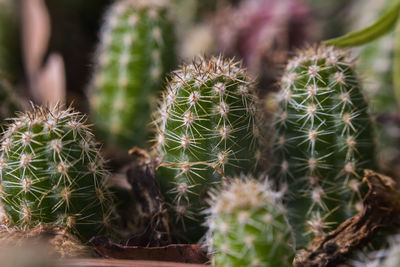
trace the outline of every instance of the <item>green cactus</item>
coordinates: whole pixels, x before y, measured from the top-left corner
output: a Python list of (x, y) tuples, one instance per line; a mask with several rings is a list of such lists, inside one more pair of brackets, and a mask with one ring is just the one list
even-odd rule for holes
[[(187, 218), (186, 223), (194, 222), (194, 228), (199, 228), (199, 211), (206, 207), (204, 199), (208, 189), (217, 185), (226, 177), (256, 171), (262, 157), (257, 100), (253, 87), (253, 83), (239, 63), (219, 57), (213, 57), (209, 59), (198, 57), (190, 64), (185, 65), (173, 73), (159, 109), (155, 116), (156, 134), (155, 146), (161, 159), (157, 174), (162, 193), (176, 214), (177, 219)], [(189, 235), (201, 237), (202, 231), (187, 231)]]
[(207, 212), (207, 224), (210, 228), (206, 236), (206, 241), (212, 256), (212, 264), (218, 266), (290, 266), (294, 255), (294, 250), (290, 245), (291, 230), (285, 218), (285, 211), (280, 202), (279, 193), (271, 190), (267, 183), (261, 183), (257, 181), (249, 179), (242, 180), (238, 179), (234, 179), (231, 183), (225, 184), (220, 191), (214, 191), (209, 201), (210, 207)]
[(175, 58), (174, 53), (174, 36), (173, 25), (170, 18), (168, 0), (153, 0), (149, 1), (137, 0), (119, 0), (112, 6), (105, 17), (105, 24), (102, 31), (100, 44), (97, 55), (98, 61), (89, 91), (89, 95), (92, 119), (95, 123), (100, 136), (109, 144), (113, 145), (125, 150), (134, 145), (145, 145), (149, 132), (146, 126), (150, 121), (151, 117), (150, 107), (154, 97), (161, 88), (165, 73), (171, 70), (174, 65)]
[(278, 161), (275, 170), (275, 175), (281, 183), (287, 183), (289, 188), (287, 196), (289, 219), (295, 229), (297, 242), (300, 247), (304, 246), (313, 235), (320, 236), (327, 230), (341, 222), (354, 213), (356, 208), (362, 206), (361, 199), (362, 191), (360, 187), (362, 175), (360, 171), (364, 168), (374, 168), (373, 128), (361, 90), (359, 82), (354, 70), (352, 61), (347, 52), (330, 47), (319, 46), (300, 51), (288, 64), (281, 83), (281, 90), (278, 97), (279, 107), (276, 118), (276, 124), (277, 132), (275, 146), (275, 157)]
[(70, 228), (84, 238), (88, 239), (106, 229), (113, 213), (112, 198), (105, 185), (107, 172), (103, 166), (103, 161), (89, 127), (85, 124), (86, 118), (71, 108), (64, 110), (57, 106), (51, 110), (35, 106), (31, 112), (21, 113), (18, 117), (13, 119), (3, 134), (0, 160), (1, 180), (1, 198), (9, 223), (18, 227), (31, 228), (43, 223), (59, 224)]

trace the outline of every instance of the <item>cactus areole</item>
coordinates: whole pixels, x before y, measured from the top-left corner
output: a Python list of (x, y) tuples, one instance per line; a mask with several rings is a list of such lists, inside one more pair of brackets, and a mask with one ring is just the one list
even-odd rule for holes
[(161, 189), (172, 208), (176, 213), (177, 219), (186, 218), (196, 221), (199, 216), (199, 212), (206, 207), (204, 199), (208, 189), (219, 184), (222, 178), (256, 171), (262, 156), (257, 105), (257, 99), (254, 92), (253, 83), (239, 63), (219, 57), (213, 57), (209, 59), (199, 57), (194, 59), (192, 63), (182, 66), (180, 70), (174, 71), (162, 99), (159, 110), (155, 116), (155, 124), (157, 128), (155, 146), (161, 158), (161, 163), (158, 169), (158, 179)]
[(161, 89), (164, 78), (164, 74), (172, 70), (175, 62), (174, 32), (168, 5), (169, 1), (161, 0), (120, 0), (115, 2), (105, 16), (105, 23), (101, 33), (100, 44), (97, 51), (96, 66), (91, 83), (89, 87), (90, 114), (100, 138), (107, 144), (126, 150), (135, 145), (143, 147), (149, 136), (149, 126), (151, 119), (151, 104)]
[(17, 118), (12, 119), (2, 137), (0, 164), (1, 174), (1, 198), (4, 208), (6, 220), (12, 225), (30, 228), (43, 223), (59, 224), (68, 227), (86, 239), (102, 232), (109, 223), (113, 208), (110, 195), (105, 186), (105, 176), (107, 172), (103, 166), (103, 161), (89, 128), (85, 123), (86, 118), (70, 108), (63, 111), (59, 106), (49, 110), (39, 107), (34, 107), (33, 111), (19, 114)]
[(297, 241), (300, 246), (304, 245), (313, 235), (319, 236), (348, 217), (354, 214), (355, 210), (361, 205), (361, 196), (360, 187), (362, 176), (360, 172), (363, 168), (374, 168), (374, 158), (373, 129), (366, 102), (363, 97), (358, 79), (354, 72), (353, 61), (346, 51), (340, 50), (330, 47), (319, 46), (300, 51), (288, 64), (281, 82), (281, 90), (279, 96), (279, 109), (276, 120), (277, 135), (275, 145), (275, 157), (278, 161), (275, 170), (275, 175), (281, 183), (289, 183), (288, 200), (289, 217), (297, 233)]

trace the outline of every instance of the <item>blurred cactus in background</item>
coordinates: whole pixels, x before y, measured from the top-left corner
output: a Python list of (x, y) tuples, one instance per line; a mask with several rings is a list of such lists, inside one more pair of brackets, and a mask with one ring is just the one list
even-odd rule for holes
[[(375, 116), (378, 123), (378, 129), (377, 138), (379, 142), (377, 157), (382, 168), (395, 176), (399, 176), (397, 173), (400, 168), (400, 123), (399, 110), (394, 91), (393, 76), (393, 68), (395, 44), (395, 33), (391, 32), (383, 37), (354, 50), (359, 56), (359, 68), (363, 81), (365, 94), (368, 98), (372, 114)], [(350, 30), (357, 30), (361, 29), (377, 20), (391, 5), (395, 4), (395, 0), (374, 1), (368, 0), (359, 0), (354, 3), (351, 16), (353, 22), (350, 26)]]
[(172, 69), (175, 62), (174, 31), (169, 10), (170, 6), (169, 1), (120, 0), (114, 3), (105, 16), (105, 24), (102, 29), (101, 40), (96, 57), (96, 68), (90, 86), (89, 96), (92, 121), (96, 123), (96, 128), (101, 139), (105, 140), (107, 144), (115, 146), (122, 150), (126, 150), (135, 145), (144, 146), (149, 133), (148, 128), (151, 113), (150, 109), (158, 92), (161, 88), (165, 73)]
[[(349, 17), (351, 10), (352, 4), (358, 1), (361, 3), (361, 6), (364, 6), (366, 1), (360, 0), (305, 0), (310, 7), (310, 12), (314, 15), (315, 23), (318, 24), (319, 29), (318, 40), (331, 38), (340, 35), (344, 34), (347, 30), (348, 25), (351, 24), (351, 20)], [(378, 0), (374, 2), (379, 2), (382, 0)], [(360, 4), (358, 8), (360, 10)]]
[(288, 56), (288, 52), (305, 44), (315, 39), (317, 28), (313, 23), (313, 16), (307, 3), (301, 0), (244, 0), (239, 3), (237, 7), (231, 7), (219, 9), (216, 17), (215, 34), (220, 51), (226, 55), (233, 56), (243, 59), (244, 64), (253, 75), (258, 75), (260, 80), (261, 89), (270, 90), (280, 74), (281, 65), (285, 63)]
[(321, 236), (330, 229), (354, 214), (357, 206), (361, 205), (361, 172), (363, 168), (374, 168), (374, 144), (373, 135), (374, 129), (368, 113), (368, 107), (363, 97), (359, 81), (354, 69), (353, 61), (348, 52), (330, 47), (320, 46), (299, 51), (295, 57), (289, 61), (281, 82), (281, 90), (278, 97), (279, 107), (276, 117), (277, 134), (275, 144), (275, 155), (278, 160), (274, 176), (282, 183), (288, 183), (289, 187), (287, 201), (289, 218), (296, 233), (297, 244), (301, 247), (307, 244), (313, 236)]
[(254, 82), (238, 62), (220, 57), (213, 57), (209, 59), (197, 57), (191, 63), (184, 65), (178, 70), (173, 72), (171, 80), (168, 84), (154, 122), (156, 126), (155, 147), (161, 159), (157, 175), (161, 190), (177, 219), (183, 221), (187, 229), (186, 233), (192, 241), (196, 241), (202, 234), (200, 213), (206, 206), (205, 200), (208, 189), (219, 185), (222, 180), (235, 175), (257, 172), (260, 168), (261, 161), (264, 156), (263, 145), (260, 129), (260, 113), (254, 88)]
[[(361, 48), (356, 49), (359, 55), (359, 66), (364, 82), (364, 90), (366, 95), (370, 101), (371, 110), (378, 113), (397, 112), (396, 100), (394, 96), (393, 87), (392, 73), (394, 50), (394, 33), (391, 33), (386, 36), (367, 44)], [(353, 22), (350, 26), (352, 30), (357, 30), (371, 24), (378, 19), (379, 16), (390, 7), (390, 5), (396, 2), (395, 0), (374, 1), (368, 0), (359, 0), (354, 3), (352, 16)]]
[(9, 0), (0, 0), (0, 67), (0, 71), (1, 75), (9, 79), (14, 82), (15, 80), (19, 79), (22, 72), (20, 45), (20, 34), (19, 9), (19, 1)]
[(209, 228), (206, 238), (206, 243), (209, 247), (213, 265), (220, 266), (257, 266), (274, 267), (279, 266), (283, 267), (290, 266), (294, 255), (294, 250), (290, 245), (291, 229), (287, 222), (284, 206), (280, 203), (282, 194), (271, 190), (267, 182), (262, 183), (248, 178), (244, 179), (234, 179), (223, 186), (221, 190), (214, 190), (209, 201), (210, 208), (207, 211), (207, 220), (205, 225)]

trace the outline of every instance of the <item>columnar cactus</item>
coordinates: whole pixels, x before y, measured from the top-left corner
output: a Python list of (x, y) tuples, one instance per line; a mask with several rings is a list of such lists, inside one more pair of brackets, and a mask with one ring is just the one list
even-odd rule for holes
[(208, 210), (207, 223), (209, 230), (206, 236), (206, 243), (211, 251), (213, 265), (220, 266), (290, 266), (294, 255), (294, 250), (290, 245), (291, 230), (285, 218), (285, 211), (280, 202), (279, 193), (273, 191), (269, 188), (267, 183), (263, 184), (254, 180), (244, 180), (234, 179), (231, 184), (226, 184), (221, 191), (214, 191), (209, 202), (210, 206)]
[[(194, 59), (192, 63), (182, 66), (180, 70), (173, 72), (155, 119), (157, 129), (155, 146), (161, 158), (161, 162), (158, 169), (158, 180), (164, 195), (175, 211), (178, 219), (185, 217), (196, 221), (199, 217), (199, 211), (205, 207), (204, 197), (208, 189), (220, 183), (223, 177), (231, 176), (256, 171), (262, 156), (257, 103), (257, 99), (253, 88), (253, 83), (239, 63), (219, 57), (213, 57), (209, 59), (199, 57)], [(194, 231), (190, 234), (199, 235), (202, 231)], [(200, 223), (196, 222), (196, 228)]]
[(275, 175), (282, 183), (288, 183), (288, 210), (289, 218), (297, 234), (297, 243), (301, 246), (305, 244), (313, 234), (319, 236), (325, 231), (339, 223), (352, 214), (356, 207), (360, 207), (361, 193), (360, 186), (362, 174), (359, 172), (365, 167), (374, 168), (373, 128), (362, 93), (358, 79), (355, 74), (352, 61), (347, 52), (330, 47), (319, 46), (300, 51), (288, 64), (281, 83), (281, 91), (279, 95), (279, 109), (276, 120), (277, 133), (275, 147), (275, 156), (278, 160)]
[(100, 135), (107, 143), (125, 149), (135, 145), (145, 145), (149, 132), (146, 127), (150, 120), (151, 115), (150, 105), (158, 90), (162, 89), (162, 82), (164, 78), (164, 73), (170, 71), (174, 64), (174, 33), (169, 11), (169, 2), (165, 0), (120, 0), (115, 3), (106, 14), (105, 21), (101, 36), (101, 41), (97, 55), (98, 61), (89, 91), (89, 95), (92, 119), (95, 123)]
[(71, 108), (63, 110), (58, 106), (50, 110), (40, 107), (34, 107), (33, 111), (22, 114), (12, 120), (3, 134), (0, 159), (1, 181), (1, 198), (9, 224), (24, 228), (31, 228), (43, 223), (57, 224), (68, 227), (86, 239), (105, 230), (113, 213), (112, 199), (105, 185), (105, 180), (107, 173), (103, 166), (103, 161), (89, 128), (85, 123), (86, 118)]

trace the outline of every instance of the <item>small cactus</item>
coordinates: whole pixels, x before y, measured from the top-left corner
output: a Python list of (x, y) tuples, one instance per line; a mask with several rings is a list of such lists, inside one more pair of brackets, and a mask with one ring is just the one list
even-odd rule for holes
[(311, 237), (310, 233), (320, 236), (332, 226), (336, 225), (354, 213), (356, 207), (361, 205), (361, 190), (360, 186), (362, 175), (360, 171), (364, 168), (374, 168), (373, 128), (358, 80), (355, 74), (352, 61), (347, 52), (330, 47), (319, 46), (300, 51), (288, 64), (281, 83), (281, 90), (279, 94), (279, 110), (276, 117), (276, 123), (277, 133), (275, 147), (275, 156), (278, 161), (275, 170), (275, 175), (281, 183), (288, 183), (288, 210), (289, 218), (297, 234), (297, 243), (301, 246), (305, 245)]
[(209, 201), (210, 207), (207, 212), (208, 214), (206, 225), (210, 228), (206, 236), (206, 243), (209, 247), (210, 252), (212, 256), (212, 264), (218, 266), (290, 266), (294, 255), (294, 250), (290, 245), (291, 230), (285, 218), (285, 212), (283, 207), (280, 202), (279, 193), (271, 190), (267, 183), (263, 184), (257, 181), (247, 179), (245, 180), (235, 179), (229, 184), (224, 185), (221, 191), (214, 191)]
[[(156, 131), (155, 146), (161, 159), (157, 174), (162, 192), (175, 211), (178, 219), (185, 217), (195, 222), (199, 218), (199, 211), (206, 207), (204, 199), (208, 189), (219, 184), (223, 177), (245, 174), (257, 170), (262, 156), (257, 103), (257, 99), (253, 88), (253, 83), (239, 63), (219, 57), (213, 57), (209, 59), (199, 57), (194, 59), (192, 63), (182, 66), (180, 70), (173, 72), (155, 119)], [(193, 231), (190, 233), (200, 237), (202, 231)], [(200, 223), (196, 222), (194, 226), (198, 228)]]
[(98, 61), (89, 91), (89, 96), (92, 120), (95, 124), (100, 136), (109, 144), (125, 149), (135, 145), (145, 145), (149, 132), (145, 124), (150, 123), (151, 115), (150, 108), (152, 100), (161, 88), (164, 77), (164, 73), (169, 72), (174, 65), (175, 58), (174, 53), (174, 35), (173, 26), (170, 18), (168, 0), (120, 0), (115, 3), (106, 14), (105, 21), (101, 36), (101, 41), (97, 55)]
[[(65, 226), (87, 239), (105, 230), (113, 213), (112, 199), (105, 185), (105, 176), (107, 172), (103, 166), (103, 161), (89, 128), (85, 123), (87, 119), (71, 108), (63, 110), (58, 106), (50, 110), (40, 107), (34, 107), (33, 111), (19, 114), (17, 118), (12, 119), (2, 137), (0, 162), (1, 178), (1, 198), (9, 224), (24, 228), (32, 228), (43, 223), (48, 223)], [(2, 222), (6, 221), (2, 217)]]

